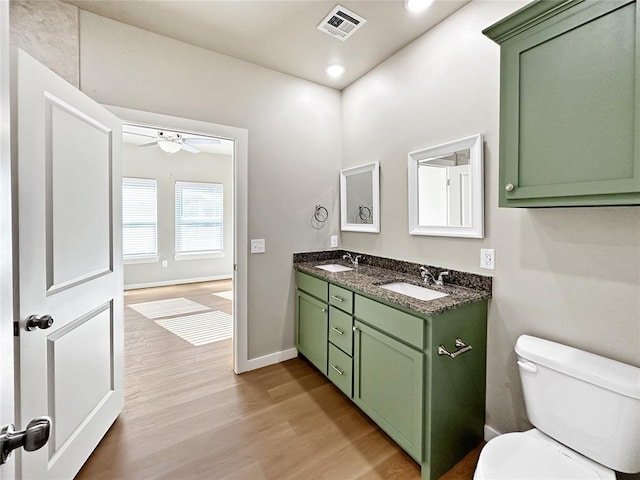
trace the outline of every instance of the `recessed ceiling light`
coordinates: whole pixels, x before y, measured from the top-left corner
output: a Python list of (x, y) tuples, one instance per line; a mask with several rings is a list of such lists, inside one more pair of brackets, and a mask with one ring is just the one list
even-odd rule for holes
[(418, 12), (426, 10), (435, 0), (405, 0), (404, 4), (406, 9), (412, 12)]
[(345, 67), (343, 65), (339, 64), (331, 64), (326, 68), (326, 72), (329, 76), (334, 77), (338, 77), (342, 75), (345, 71)]

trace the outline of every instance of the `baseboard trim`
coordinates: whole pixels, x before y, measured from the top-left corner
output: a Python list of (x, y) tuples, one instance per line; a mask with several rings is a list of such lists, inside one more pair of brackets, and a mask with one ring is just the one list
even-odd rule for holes
[(232, 279), (234, 277), (230, 274), (226, 275), (220, 275), (205, 277), (194, 278), (162, 281), (145, 283), (135, 284), (124, 284), (124, 290), (130, 290), (155, 287), (176, 285), (194, 283), (209, 281), (222, 280)]
[(502, 434), (501, 432), (490, 426), (485, 424), (484, 429), (484, 441), (488, 441)]
[(278, 363), (294, 358), (298, 355), (297, 348), (292, 348), (287, 350), (277, 352), (263, 356), (248, 360), (245, 366), (246, 368), (242, 369), (242, 371), (249, 371), (254, 370)]

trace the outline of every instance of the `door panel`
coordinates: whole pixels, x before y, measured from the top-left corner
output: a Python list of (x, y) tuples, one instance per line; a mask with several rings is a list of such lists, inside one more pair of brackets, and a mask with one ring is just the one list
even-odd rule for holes
[(353, 396), (354, 402), (400, 445), (418, 461), (422, 461), (423, 453), (422, 425), (423, 417), (423, 390), (424, 354), (356, 320), (354, 339), (354, 376)]
[(327, 311), (327, 305), (308, 295), (302, 292), (298, 291), (297, 296), (297, 347), (300, 352), (323, 373), (327, 375), (328, 312)]
[[(17, 160), (18, 179), (19, 259), (19, 398), (20, 426), (24, 427), (30, 419), (44, 415), (51, 417), (53, 425), (50, 444), (38, 451), (19, 454), (23, 478), (73, 478), (123, 408), (123, 364), (120, 157), (121, 125), (117, 118), (23, 52), (16, 50), (12, 53), (15, 78), (12, 87), (16, 102), (13, 153)], [(50, 314), (55, 321), (49, 329), (28, 331), (25, 327), (28, 316)]]
[[(50, 291), (56, 291), (67, 286), (76, 284), (112, 270), (111, 247), (110, 240), (112, 236), (110, 218), (112, 201), (111, 156), (111, 133), (108, 128), (55, 97), (47, 95), (45, 102), (47, 112), (45, 116), (45, 136), (46, 174), (45, 183), (47, 191), (47, 246), (53, 250), (47, 252), (48, 284)], [(91, 199), (91, 201), (75, 201), (79, 198)], [(73, 260), (67, 257), (70, 252), (74, 252)], [(84, 248), (88, 242), (93, 248)], [(78, 161), (78, 159), (91, 159), (91, 161)]]

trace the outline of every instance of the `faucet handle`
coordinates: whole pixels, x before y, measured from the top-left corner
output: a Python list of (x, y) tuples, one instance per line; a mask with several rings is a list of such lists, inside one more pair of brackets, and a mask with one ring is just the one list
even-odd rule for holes
[(444, 276), (448, 276), (451, 273), (448, 271), (444, 271), (440, 273), (436, 282), (437, 285), (442, 285), (444, 284), (444, 280), (443, 278)]

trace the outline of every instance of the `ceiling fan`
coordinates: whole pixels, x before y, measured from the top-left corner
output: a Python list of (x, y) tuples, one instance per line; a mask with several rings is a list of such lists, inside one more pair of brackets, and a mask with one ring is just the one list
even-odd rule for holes
[[(165, 152), (169, 154), (172, 154), (182, 150), (192, 153), (200, 153), (199, 149), (193, 146), (195, 144), (219, 144), (221, 143), (219, 139), (198, 137), (184, 137), (181, 133), (173, 132), (157, 131), (157, 136), (155, 141), (139, 145), (137, 147), (147, 147), (157, 145)], [(153, 136), (141, 134), (142, 135), (153, 138)]]

